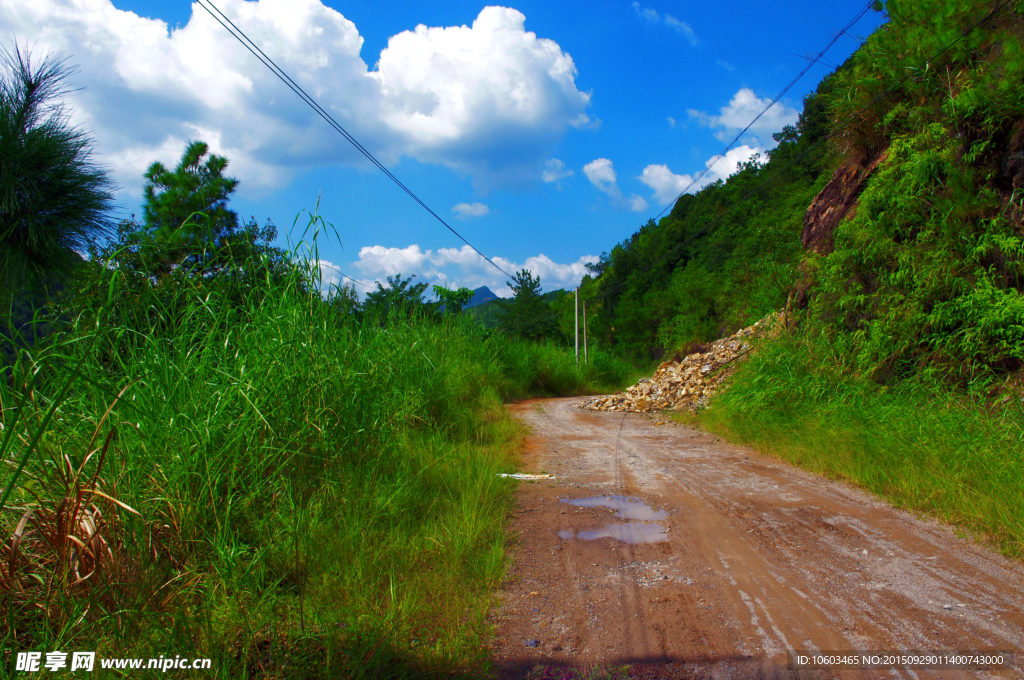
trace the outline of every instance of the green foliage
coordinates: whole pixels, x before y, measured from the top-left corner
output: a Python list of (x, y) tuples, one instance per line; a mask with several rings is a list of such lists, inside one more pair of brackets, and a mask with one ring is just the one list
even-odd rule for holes
[(367, 294), (362, 307), (363, 311), (372, 316), (384, 319), (396, 314), (408, 316), (427, 311), (433, 311), (433, 306), (426, 303), (423, 297), (429, 284), (425, 283), (412, 284), (412, 280), (416, 275), (412, 275), (405, 279), (399, 274), (387, 277), (388, 284), (387, 288), (377, 282), (377, 290)]
[(1024, 401), (1007, 395), (985, 405), (935, 383), (907, 380), (888, 388), (857, 374), (857, 361), (817, 326), (761, 343), (750, 359), (739, 366), (731, 384), (699, 418), (711, 430), (830, 477), (854, 482), (906, 509), (922, 511), (986, 535), (1010, 556), (1024, 556)]
[[(1024, 215), (1021, 206), (1024, 176), (1024, 58), (1020, 40), (1024, 27), (1021, 15), (1005, 8), (919, 71), (914, 65), (953, 41), (967, 27), (990, 14), (993, 4), (933, 0), (924, 2), (889, 2), (890, 22), (853, 55), (849, 68), (838, 74), (828, 104), (836, 124), (832, 141), (838, 152), (885, 149), (885, 158), (861, 195), (855, 216), (842, 222), (835, 232), (835, 252), (818, 264), (811, 315), (825, 323), (828, 333), (856, 357), (856, 368), (883, 382), (918, 375), (949, 376), (973, 390), (983, 390), (1024, 364)], [(915, 76), (901, 83), (897, 78), (909, 71)], [(867, 106), (884, 89), (893, 91)], [(866, 107), (867, 112), (851, 117), (851, 111)]]
[(326, 302), (335, 309), (335, 311), (343, 315), (353, 315), (357, 314), (361, 307), (358, 293), (353, 285), (348, 285), (336, 286), (332, 287), (326, 298)]
[(111, 232), (107, 212), (112, 204), (111, 183), (106, 173), (92, 162), (91, 141), (85, 132), (70, 126), (66, 112), (54, 102), (66, 93), (64, 82), (73, 72), (59, 56), (47, 56), (37, 66), (15, 46), (13, 52), (4, 51), (0, 60), (0, 236), (0, 298), (7, 298), (15, 289), (52, 283), (65, 278), (78, 267), (89, 245)]
[(470, 289), (463, 287), (453, 290), (437, 285), (433, 285), (433, 291), (438, 300), (441, 309), (448, 314), (460, 314), (465, 306), (474, 295), (474, 291)]
[(532, 276), (530, 270), (522, 269), (513, 276), (513, 281), (507, 282), (514, 294), (512, 301), (495, 300), (494, 302), (501, 310), (498, 327), (501, 331), (515, 337), (532, 340), (556, 339), (561, 337), (557, 321), (557, 317), (541, 294), (540, 278)]
[(242, 279), (262, 278), (268, 276), (279, 278), (287, 276), (291, 265), (282, 249), (274, 245), (279, 232), (270, 219), (261, 227), (253, 217), (240, 228), (236, 226), (216, 240), (206, 240), (212, 234), (213, 222), (203, 213), (193, 213), (186, 227), (168, 232), (151, 230), (137, 222), (133, 217), (118, 224), (116, 237), (104, 246), (93, 250), (92, 255), (125, 273), (137, 285), (175, 286), (182, 277), (197, 277), (215, 283), (225, 278)]
[(465, 314), (469, 317), (474, 319), (487, 329), (493, 329), (497, 328), (504, 310), (499, 305), (500, 300), (490, 300), (482, 304), (473, 307), (466, 310)]
[(613, 354), (600, 350), (590, 350), (589, 363), (583, 364), (582, 357), (578, 367), (574, 354), (565, 347), (552, 341), (538, 342), (525, 341), (497, 333), (489, 336), (487, 341), (491, 346), (507, 380), (501, 390), (505, 399), (520, 399), (532, 396), (557, 396), (615, 392), (640, 377), (636, 367)]
[(161, 265), (165, 268), (196, 258), (211, 245), (217, 245), (237, 229), (238, 215), (227, 207), (227, 201), (238, 185), (237, 180), (222, 176), (228, 162), (226, 158), (208, 153), (208, 145), (200, 140), (188, 144), (178, 165), (172, 172), (159, 162), (154, 162), (145, 174), (143, 214), (145, 229), (141, 237), (154, 240), (161, 245), (161, 254), (165, 261)]
[[(137, 286), (120, 270), (93, 260), (80, 297), (58, 319), (59, 332), (27, 354), (0, 387), (1, 457), (26, 463), (0, 519), (7, 537), (30, 508), (39, 527), (20, 541), (14, 576), (25, 590), (9, 589), (2, 634), (20, 649), (88, 648), (105, 655), (149, 657), (169, 648), (183, 655), (212, 657), (216, 676), (396, 678), (445, 677), (460, 668), (480, 678), (491, 592), (504, 575), (507, 514), (514, 485), (495, 474), (514, 471), (522, 430), (501, 405), (503, 400), (541, 393), (575, 394), (624, 384), (630, 368), (604, 355), (580, 370), (564, 349), (486, 333), (465, 316), (410, 315), (402, 303), (389, 306), (391, 317), (351, 314), (350, 292), (320, 297), (315, 260), (301, 261), (298, 250), (288, 255), (298, 261), (283, 279), (224, 279), (211, 286), (203, 277), (183, 276), (175, 286)], [(101, 535), (113, 557), (83, 583), (76, 584), (58, 547), (73, 544), (58, 533), (84, 525), (57, 521), (64, 499), (85, 496), (93, 503), (75, 507), (104, 517)], [(422, 293), (398, 276), (391, 286), (408, 300)]]
[(270, 220), (261, 228), (254, 218), (240, 228), (237, 213), (227, 207), (230, 196), (237, 189), (238, 181), (223, 175), (228, 163), (226, 158), (208, 153), (208, 145), (198, 140), (188, 144), (178, 165), (172, 171), (155, 161), (146, 172), (142, 226), (133, 219), (120, 223), (116, 242), (103, 249), (98, 255), (124, 269), (157, 280), (181, 269), (189, 275), (204, 277), (238, 271), (239, 262), (260, 263), (260, 271), (269, 269), (275, 275), (282, 275), (287, 267), (282, 251), (272, 245), (277, 236), (277, 229)]

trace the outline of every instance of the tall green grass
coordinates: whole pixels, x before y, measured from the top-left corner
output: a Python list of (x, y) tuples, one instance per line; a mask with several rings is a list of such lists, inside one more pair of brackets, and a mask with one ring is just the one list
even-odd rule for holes
[[(502, 402), (535, 394), (576, 394), (631, 378), (628, 366), (603, 355), (581, 370), (566, 350), (493, 336), (467, 320), (396, 316), (388, 320), (359, 320), (322, 302), (316, 268), (300, 264), (284, 279), (240, 276), (214, 281), (180, 275), (154, 285), (96, 265), (81, 295), (63, 311), (63, 329), (42, 346), (23, 353), (0, 387), (0, 449), (9, 491), (0, 519), (8, 543), (0, 567), (4, 646), (7, 651), (94, 649), (103, 657), (211, 656), (216, 677), (447, 677), (450, 672), (485, 673), (486, 612), (506, 566), (505, 520), (515, 484), (496, 475), (514, 470), (524, 428), (507, 415)], [(13, 670), (11, 655), (0, 674)]]
[(550, 341), (541, 343), (528, 342), (494, 333), (489, 339), (506, 380), (500, 388), (505, 399), (519, 399), (531, 396), (567, 396), (618, 391), (643, 375), (645, 371), (604, 350), (590, 350), (585, 363), (582, 351), (577, 363), (573, 351)]
[(764, 341), (750, 359), (739, 366), (730, 385), (699, 418), (708, 429), (827, 476), (848, 480), (906, 509), (925, 513), (985, 535), (1010, 556), (1024, 556), (1024, 408), (1017, 395), (989, 404), (952, 392), (948, 386), (908, 381), (886, 387), (855, 375), (850, 358), (824, 339), (803, 331)]

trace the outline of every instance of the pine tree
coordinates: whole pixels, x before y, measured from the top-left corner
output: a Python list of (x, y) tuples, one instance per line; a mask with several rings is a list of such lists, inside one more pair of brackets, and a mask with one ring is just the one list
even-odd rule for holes
[(92, 141), (85, 132), (70, 125), (67, 114), (58, 101), (67, 91), (63, 83), (74, 72), (59, 55), (45, 57), (37, 66), (15, 46), (13, 52), (0, 50), (0, 292), (10, 294), (23, 287), (31, 287), (63, 281), (82, 261), (81, 256), (91, 245), (109, 234), (112, 225), (107, 215), (113, 199), (108, 173), (91, 162)]
[(557, 338), (560, 334), (557, 322), (557, 315), (541, 296), (540, 276), (534, 277), (529, 270), (523, 269), (514, 275), (513, 280), (507, 283), (514, 293), (512, 301), (496, 301), (503, 311), (498, 327), (508, 334), (528, 339), (539, 340)]

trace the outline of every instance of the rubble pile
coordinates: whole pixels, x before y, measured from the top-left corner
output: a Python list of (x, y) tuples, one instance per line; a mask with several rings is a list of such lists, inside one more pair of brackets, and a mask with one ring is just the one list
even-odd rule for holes
[(651, 379), (643, 379), (623, 392), (614, 395), (593, 397), (575, 404), (579, 408), (603, 411), (622, 411), (645, 412), (665, 410), (695, 410), (706, 406), (712, 395), (722, 384), (735, 368), (734, 360), (747, 353), (750, 349), (749, 338), (760, 334), (773, 324), (776, 315), (771, 315), (751, 326), (740, 330), (732, 336), (719, 340), (710, 345), (705, 352), (691, 354), (678, 362), (669, 361), (661, 364)]

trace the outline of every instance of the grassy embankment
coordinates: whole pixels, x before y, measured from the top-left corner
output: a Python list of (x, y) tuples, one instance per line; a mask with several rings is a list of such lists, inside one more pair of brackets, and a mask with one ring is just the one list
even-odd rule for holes
[(1024, 245), (1024, 55), (1024, 6), (930, 0), (916, 3), (888, 2), (889, 23), (874, 33), (832, 79), (826, 100), (833, 153), (840, 160), (853, 151), (882, 158), (852, 212), (835, 227), (833, 252), (805, 255), (803, 266), (809, 304), (794, 315), (795, 329), (767, 346), (737, 373), (735, 384), (703, 419), (709, 426), (812, 469), (852, 480), (902, 507), (928, 513), (987, 536), (1007, 554), (1024, 557)]
[(738, 368), (730, 385), (697, 420), (711, 431), (826, 476), (853, 482), (902, 508), (928, 514), (963, 527), (989, 540), (1009, 556), (1024, 557), (1024, 407), (1018, 398), (1005, 398), (988, 408), (965, 395), (958, 395), (937, 384), (903, 382), (888, 388), (856, 375), (847, 358), (835, 352), (832, 344), (813, 341), (803, 334), (786, 335), (764, 343)]
[[(282, 282), (207, 282), (183, 277), (173, 286), (130, 285), (112, 271), (94, 271), (84, 308), (64, 310), (64, 330), (27, 354), (0, 385), (2, 455), (9, 479), (21, 469), (0, 517), (8, 541), (0, 570), (4, 598), (3, 647), (10, 651), (96, 650), (101, 657), (210, 656), (216, 677), (439, 677), (461, 668), (475, 677), (486, 665), (481, 644), (489, 634), (485, 616), (506, 564), (505, 519), (515, 484), (495, 476), (513, 470), (524, 429), (502, 408), (505, 401), (536, 394), (576, 394), (623, 383), (630, 377), (627, 366), (603, 354), (582, 371), (562, 348), (490, 336), (468, 321), (398, 315), (384, 323), (341, 315), (314, 293), (316, 272), (299, 268)], [(5, 657), (0, 674), (13, 671), (13, 656)]]

